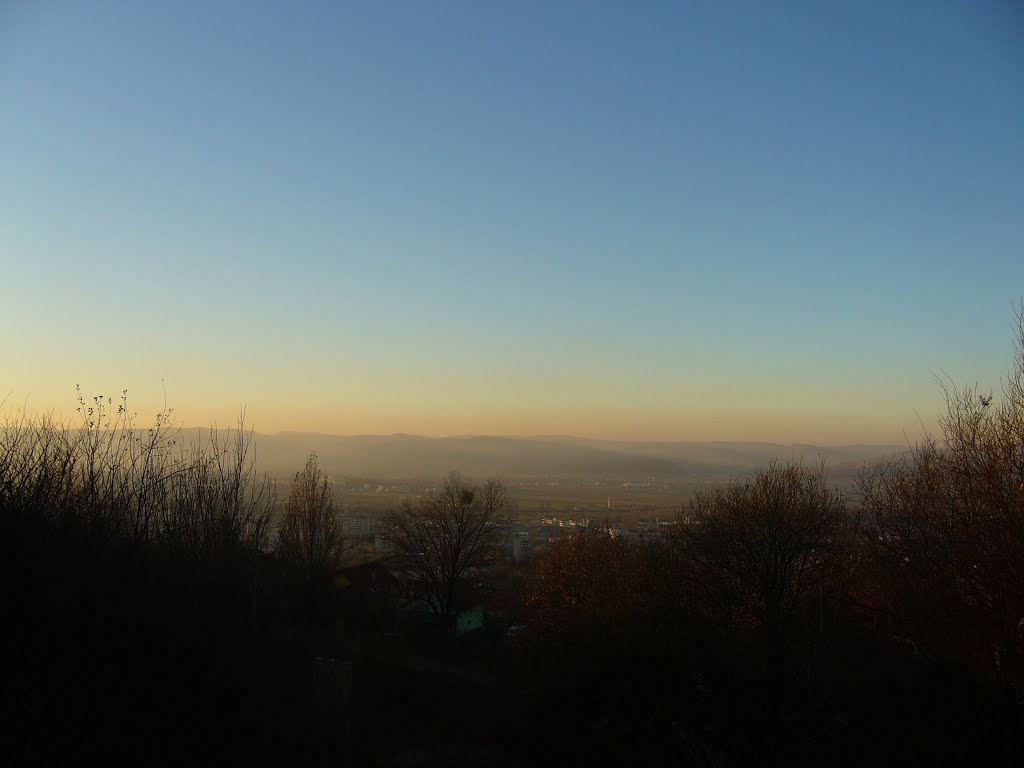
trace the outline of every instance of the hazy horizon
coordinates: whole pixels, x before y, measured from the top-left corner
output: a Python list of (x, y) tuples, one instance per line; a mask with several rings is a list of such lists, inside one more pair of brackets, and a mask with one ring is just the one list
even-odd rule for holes
[[(500, 477), (510, 481), (542, 477), (603, 479), (606, 483), (643, 479), (692, 487), (727, 480), (782, 460), (813, 464), (823, 460), (834, 483), (848, 485), (863, 467), (901, 450), (907, 445), (880, 444), (822, 445), (791, 443), (708, 441), (680, 441), (666, 442), (599, 440), (563, 435), (531, 436), (464, 435), (436, 437), (404, 434), (384, 435), (334, 435), (306, 432), (256, 433), (253, 446), (257, 467), (287, 482), (314, 452), (326, 474), (335, 478), (415, 479), (433, 482), (455, 470), (470, 478)], [(207, 441), (206, 429), (190, 428), (179, 435), (180, 445), (186, 446)], [(610, 491), (615, 498), (622, 491)]]
[[(876, 428), (832, 433), (821, 425), (835, 422), (835, 417), (823, 419), (813, 413), (794, 411), (778, 418), (790, 420), (788, 426), (773, 432), (763, 425), (772, 422), (762, 413), (749, 415), (749, 419), (737, 418), (737, 423), (716, 429), (716, 414), (701, 413), (686, 421), (681, 428), (673, 429), (674, 422), (663, 418), (663, 414), (646, 419), (625, 419), (622, 430), (594, 430), (583, 421), (576, 431), (555, 429), (556, 424), (571, 424), (557, 414), (538, 419), (535, 432), (526, 427), (519, 430), (428, 429), (416, 430), (398, 426), (347, 430), (342, 426), (331, 429), (329, 418), (315, 418), (310, 425), (268, 425), (246, 405), (201, 424), (168, 401), (173, 427), (185, 430), (233, 429), (243, 415), (245, 428), (264, 435), (306, 434), (348, 438), (369, 437), (455, 438), (500, 437), (519, 439), (566, 438), (601, 442), (656, 443), (760, 443), (785, 445), (804, 444), (834, 447), (853, 445), (905, 445), (936, 429), (935, 415), (940, 409), (942, 401), (934, 398), (935, 409), (931, 417), (918, 419), (912, 426), (898, 431), (873, 414), (862, 414), (866, 419), (877, 424)], [(74, 426), (80, 417), (76, 412), (77, 404), (44, 408), (36, 407), (31, 396), (15, 402), (12, 391), (4, 398), (0, 397), (0, 409), (6, 416), (21, 412), (32, 418), (46, 415)], [(164, 407), (151, 399), (142, 406), (129, 393), (127, 403), (136, 427), (146, 427)], [(115, 411), (121, 399), (100, 392), (105, 403)], [(648, 431), (636, 431), (636, 423), (660, 423)], [(388, 424), (388, 420), (374, 419), (369, 424)], [(94, 398), (85, 398), (89, 405)]]

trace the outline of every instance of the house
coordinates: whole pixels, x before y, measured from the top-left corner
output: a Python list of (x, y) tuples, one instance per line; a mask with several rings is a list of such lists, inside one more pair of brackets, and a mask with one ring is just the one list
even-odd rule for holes
[(532, 550), (532, 543), (530, 540), (528, 531), (517, 531), (512, 534), (511, 545), (512, 561), (518, 564), (527, 563), (531, 560)]
[[(484, 627), (486, 595), (466, 584), (459, 587), (456, 592), (454, 624), (453, 636), (457, 638), (473, 631)], [(441, 618), (436, 594), (430, 591), (421, 583), (415, 597), (409, 600), (401, 609), (403, 619), (410, 630), (425, 632), (438, 630)]]

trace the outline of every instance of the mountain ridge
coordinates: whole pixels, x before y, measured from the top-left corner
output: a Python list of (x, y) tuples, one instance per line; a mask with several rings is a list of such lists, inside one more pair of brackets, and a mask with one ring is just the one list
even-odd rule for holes
[(476, 435), (433, 437), (400, 433), (389, 435), (333, 435), (328, 433), (287, 431), (274, 433), (253, 433), (255, 452), (260, 469), (286, 477), (301, 469), (309, 452), (317, 453), (324, 470), (335, 476), (394, 478), (436, 478), (456, 469), (471, 477), (501, 476), (508, 479), (543, 476), (597, 476), (621, 478), (656, 477), (664, 479), (709, 480), (727, 479), (776, 461), (825, 461), (829, 473), (850, 476), (863, 465), (907, 449), (905, 445), (861, 444), (818, 446), (812, 444), (726, 441), (637, 441), (605, 440), (567, 436), (528, 436)]

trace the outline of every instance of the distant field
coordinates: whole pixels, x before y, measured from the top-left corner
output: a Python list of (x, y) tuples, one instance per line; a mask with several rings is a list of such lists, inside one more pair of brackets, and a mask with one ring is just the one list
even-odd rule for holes
[(584, 516), (600, 519), (607, 517), (613, 520), (652, 517), (670, 517), (676, 515), (681, 505), (690, 497), (690, 491), (670, 488), (648, 488), (613, 486), (608, 487), (578, 486), (546, 488), (512, 487), (511, 494), (518, 506), (521, 515)]
[[(508, 489), (521, 517), (587, 517), (600, 520), (607, 518), (629, 522), (640, 519), (666, 518), (674, 516), (693, 491), (689, 488), (658, 488), (624, 487), (620, 485), (567, 485), (534, 487), (513, 483)], [(401, 505), (402, 499), (417, 494), (397, 491), (343, 490), (335, 493), (335, 501), (341, 511), (375, 517)]]

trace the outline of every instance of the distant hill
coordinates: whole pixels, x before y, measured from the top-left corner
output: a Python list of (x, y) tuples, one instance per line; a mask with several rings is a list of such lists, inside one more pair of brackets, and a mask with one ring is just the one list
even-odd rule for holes
[[(339, 436), (316, 433), (284, 432), (256, 435), (255, 448), (259, 468), (284, 478), (301, 469), (309, 452), (316, 451), (326, 472), (339, 477), (438, 479), (454, 468), (475, 480), (497, 475), (509, 479), (544, 476), (598, 476), (617, 479), (657, 477), (666, 480), (708, 481), (729, 479), (776, 460), (824, 461), (836, 483), (852, 478), (861, 466), (906, 448), (898, 445), (853, 445), (824, 447), (802, 444), (719, 442), (636, 442), (595, 440), (565, 436), (512, 437), (491, 436), (467, 436), (434, 438), (403, 434)], [(182, 435), (186, 442), (206, 433), (202, 430), (189, 429)]]

